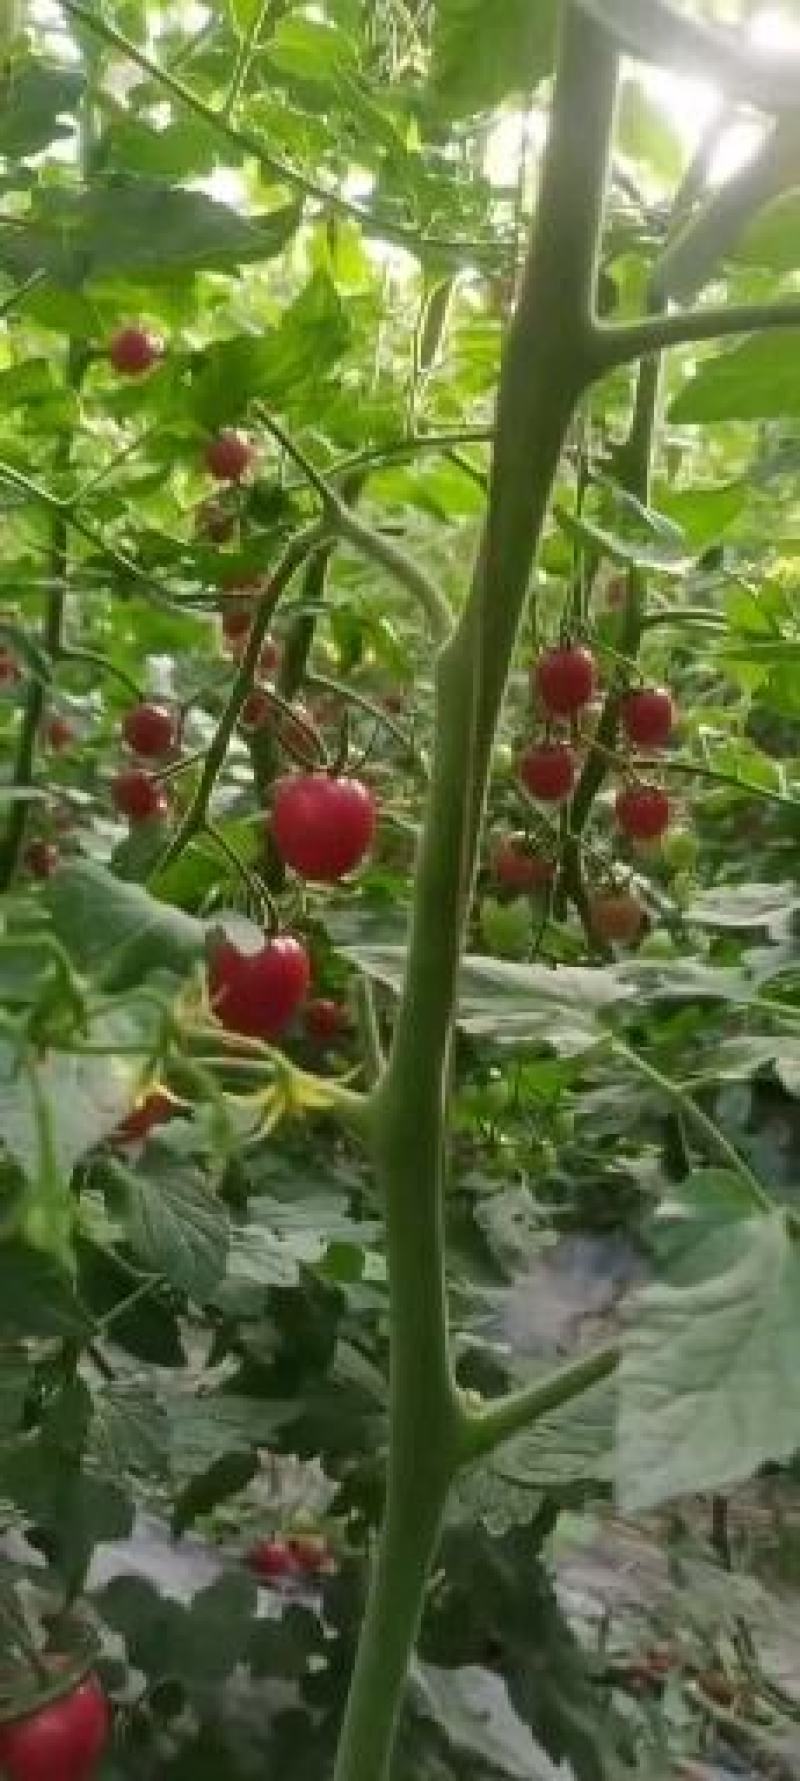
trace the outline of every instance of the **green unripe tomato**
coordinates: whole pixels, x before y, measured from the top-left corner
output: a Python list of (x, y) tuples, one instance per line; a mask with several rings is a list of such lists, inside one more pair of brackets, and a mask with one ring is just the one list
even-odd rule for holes
[(525, 956), (531, 943), (533, 932), (533, 920), (531, 910), (527, 900), (520, 898), (503, 904), (491, 896), (482, 901), (480, 912), (480, 925), (483, 941), (489, 951), (502, 958), (519, 959)]
[(492, 772), (497, 779), (507, 779), (512, 777), (514, 773), (515, 762), (514, 751), (510, 744), (500, 743), (495, 747), (492, 758)]
[(676, 829), (665, 836), (662, 843), (662, 859), (669, 872), (691, 872), (697, 863), (700, 847), (697, 837), (692, 831), (684, 829)]
[(645, 936), (639, 947), (639, 957), (655, 960), (661, 959), (674, 958), (675, 950), (671, 936), (661, 928)]

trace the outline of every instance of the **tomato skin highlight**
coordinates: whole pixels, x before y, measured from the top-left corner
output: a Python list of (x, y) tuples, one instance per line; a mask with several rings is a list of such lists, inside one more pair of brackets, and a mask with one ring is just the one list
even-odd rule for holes
[(111, 795), (116, 810), (134, 824), (166, 816), (169, 806), (166, 794), (153, 778), (142, 769), (132, 768), (118, 773), (111, 782)]
[(675, 720), (675, 705), (667, 688), (654, 687), (635, 690), (626, 695), (621, 705), (621, 721), (628, 740), (635, 745), (643, 747), (662, 748), (669, 742)]
[(667, 794), (657, 786), (635, 785), (621, 789), (617, 795), (615, 807), (617, 821), (621, 830), (629, 839), (639, 841), (651, 841), (659, 839), (667, 830), (670, 820), (670, 804)]
[(519, 778), (531, 796), (541, 802), (558, 803), (570, 798), (577, 776), (577, 762), (574, 752), (565, 742), (532, 744), (520, 757), (518, 764)]
[(308, 954), (301, 942), (291, 935), (279, 935), (267, 941), (258, 952), (244, 954), (231, 941), (222, 941), (213, 952), (208, 967), (209, 990), (214, 1011), (225, 1028), (248, 1037), (267, 1039), (277, 1038), (288, 1026), (307, 994), (311, 974)]
[(147, 702), (133, 707), (123, 716), (122, 731), (124, 739), (133, 752), (144, 759), (159, 759), (169, 755), (175, 746), (176, 736), (176, 725), (173, 713), (158, 704)]
[(26, 1718), (0, 1727), (0, 1766), (8, 1781), (91, 1781), (110, 1736), (110, 1712), (105, 1695), (96, 1676), (89, 1676), (71, 1693), (46, 1705)]
[(590, 702), (596, 689), (596, 670), (594, 658), (588, 649), (574, 644), (546, 651), (534, 665), (532, 672), (533, 689), (547, 715), (563, 719), (575, 716)]
[(285, 863), (302, 877), (321, 883), (335, 883), (355, 869), (365, 857), (373, 841), (377, 824), (377, 807), (372, 793), (362, 781), (347, 776), (333, 777), (323, 773), (294, 774), (278, 782), (275, 792), (271, 826), (277, 849)]
[(255, 459), (255, 448), (248, 438), (234, 429), (226, 429), (210, 440), (205, 448), (205, 464), (210, 474), (217, 480), (223, 482), (237, 482), (243, 478)]
[(163, 357), (163, 344), (158, 338), (139, 326), (127, 326), (117, 331), (109, 343), (108, 352), (109, 361), (117, 372), (124, 376), (139, 376), (150, 370)]

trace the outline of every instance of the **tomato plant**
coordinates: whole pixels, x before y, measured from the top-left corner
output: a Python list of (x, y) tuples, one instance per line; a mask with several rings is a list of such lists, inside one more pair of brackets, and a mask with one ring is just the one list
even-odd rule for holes
[[(788, 21), (723, 0), (434, 0), (162, 6), (151, 0), (18, 2), (0, 9), (0, 1533), (0, 1768), (11, 1781), (256, 1781), (519, 1781), (522, 1776), (614, 1781), (783, 1752), (797, 1711), (752, 1628), (726, 1521), (728, 1495), (791, 1486), (797, 1451), (799, 985), (797, 475), (797, 62)], [(669, 1503), (680, 1568), (711, 1500), (710, 1542), (673, 1627), (604, 1599), (589, 1631), (562, 1567), (620, 1508), (640, 1539), (667, 1538), (649, 1511)], [(704, 129), (701, 93), (723, 95)]]

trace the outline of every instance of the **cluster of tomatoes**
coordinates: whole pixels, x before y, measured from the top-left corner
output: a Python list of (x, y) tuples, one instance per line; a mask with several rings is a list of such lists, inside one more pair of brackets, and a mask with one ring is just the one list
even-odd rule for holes
[[(577, 788), (580, 771), (580, 727), (595, 699), (599, 685), (596, 664), (590, 649), (575, 643), (566, 643), (543, 652), (531, 670), (531, 686), (536, 708), (542, 713), (546, 726), (544, 737), (526, 745), (517, 759), (517, 773), (524, 790), (537, 802), (550, 808), (567, 803)], [(619, 702), (619, 726), (630, 750), (662, 750), (671, 738), (676, 716), (672, 695), (663, 687), (643, 686), (624, 692)], [(500, 837), (492, 852), (492, 874), (500, 890), (511, 895), (526, 895), (547, 889), (556, 881), (557, 869), (553, 855), (535, 848), (522, 832)], [(614, 802), (617, 828), (627, 841), (639, 844), (653, 843), (665, 835), (671, 820), (669, 795), (659, 786), (636, 775), (619, 788)], [(640, 902), (627, 890), (612, 886), (589, 897), (589, 915), (594, 933), (604, 942), (630, 944), (640, 936), (646, 917)], [(568, 726), (569, 736), (558, 735), (559, 726)]]
[(247, 1566), (261, 1582), (268, 1585), (316, 1582), (335, 1568), (328, 1541), (322, 1536), (308, 1533), (274, 1537), (258, 1541), (246, 1555)]

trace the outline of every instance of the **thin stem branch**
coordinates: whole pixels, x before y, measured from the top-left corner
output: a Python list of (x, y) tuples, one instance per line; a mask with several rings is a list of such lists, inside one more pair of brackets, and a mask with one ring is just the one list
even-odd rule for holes
[(734, 1173), (747, 1189), (755, 1205), (762, 1211), (772, 1211), (775, 1205), (769, 1193), (715, 1122), (699, 1106), (682, 1086), (663, 1074), (659, 1069), (619, 1038), (615, 1037), (611, 1040), (612, 1050), (653, 1086), (682, 1113), (687, 1124), (692, 1126), (716, 1156)]
[(256, 608), (247, 644), (237, 671), (228, 701), (206, 755), (203, 772), (191, 803), (155, 870), (156, 876), (180, 857), (194, 836), (205, 825), (211, 797), (245, 701), (252, 688), (261, 651), (275, 610), (284, 592), (297, 570), (310, 554), (327, 544), (327, 533), (321, 524), (315, 524), (301, 533), (289, 544), (264, 596)]
[(596, 324), (595, 340), (599, 375), (637, 359), (670, 348), (779, 328), (800, 328), (800, 298), (768, 303), (735, 304), (662, 314), (623, 324)]
[(249, 75), (253, 60), (257, 52), (264, 27), (273, 4), (273, 0), (261, 0), (261, 4), (255, 10), (246, 31), (242, 34), (230, 84), (221, 109), (221, 118), (227, 123), (232, 116)]
[(329, 528), (383, 568), (409, 591), (425, 612), (435, 639), (441, 644), (451, 634), (453, 620), (450, 607), (442, 591), (426, 571), (403, 550), (364, 522), (347, 502), (343, 500), (327, 477), (315, 467), (308, 457), (275, 418), (259, 403), (256, 410), (262, 423), (274, 436), (298, 466), (321, 500)]
[(476, 1412), (465, 1410), (462, 1428), (463, 1463), (469, 1463), (491, 1452), (504, 1441), (528, 1428), (546, 1414), (565, 1405), (614, 1373), (620, 1360), (617, 1345), (609, 1345), (579, 1358)]

